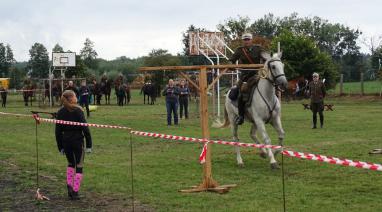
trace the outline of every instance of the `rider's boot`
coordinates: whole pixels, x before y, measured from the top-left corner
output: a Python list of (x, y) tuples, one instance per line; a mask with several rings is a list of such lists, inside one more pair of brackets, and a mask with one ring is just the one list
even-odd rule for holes
[(244, 123), (245, 107), (245, 101), (244, 103), (243, 98), (241, 94), (239, 94), (238, 103), (238, 113), (239, 115), (237, 119), (236, 120), (236, 124), (239, 125), (243, 124)]

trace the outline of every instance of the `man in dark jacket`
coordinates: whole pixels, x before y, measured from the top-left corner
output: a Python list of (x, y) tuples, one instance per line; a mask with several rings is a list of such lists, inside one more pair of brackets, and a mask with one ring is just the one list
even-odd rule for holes
[(168, 85), (164, 90), (162, 93), (162, 95), (166, 97), (167, 118), (167, 123), (169, 127), (171, 124), (172, 116), (172, 112), (174, 115), (174, 124), (177, 125), (178, 125), (178, 117), (177, 110), (178, 104), (179, 88), (174, 85), (174, 81), (171, 79), (170, 78)]
[[(252, 34), (248, 33), (244, 33), (242, 37), (243, 43), (242, 47), (237, 48), (230, 60), (232, 63), (236, 63), (237, 60), (239, 64), (258, 64), (263, 63), (266, 61), (262, 58), (261, 54), (263, 49), (260, 45), (253, 45)], [(246, 101), (248, 101), (250, 90), (247, 85), (248, 80), (252, 77), (257, 74), (257, 70), (241, 70), (240, 79), (237, 86), (237, 90), (230, 92), (239, 92), (238, 105), (239, 118), (235, 121), (239, 125), (243, 124), (244, 120), (245, 111), (245, 107)]]
[(323, 82), (319, 80), (319, 75), (318, 73), (314, 73), (313, 75), (313, 79), (314, 80), (309, 83), (309, 92), (311, 99), (311, 110), (313, 114), (313, 124), (312, 129), (316, 129), (317, 121), (317, 112), (319, 113), (320, 119), (320, 127), (323, 128), (324, 120), (323, 112), (324, 108), (324, 98), (326, 94), (326, 91), (325, 86)]
[(68, 84), (68, 85), (64, 90), (64, 91), (66, 90), (70, 90), (74, 91), (74, 94), (75, 92), (77, 98), (81, 97), (79, 96), (79, 92), (78, 88), (74, 85), (73, 81), (69, 81)]
[(84, 80), (81, 82), (81, 86), (79, 91), (80, 97), (80, 103), (81, 107), (85, 107), (86, 108), (87, 116), (88, 117), (90, 116), (89, 105), (89, 98), (91, 94), (90, 91), (89, 87), (86, 84), (86, 80)]

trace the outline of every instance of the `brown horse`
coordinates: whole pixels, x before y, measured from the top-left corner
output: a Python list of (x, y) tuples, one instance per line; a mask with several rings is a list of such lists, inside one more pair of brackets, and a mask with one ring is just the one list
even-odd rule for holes
[(129, 104), (131, 99), (130, 87), (129, 84), (125, 83), (127, 84), (123, 84), (123, 86), (125, 90), (126, 95), (125, 96), (125, 104)]
[(36, 85), (28, 84), (29, 85), (24, 85), (23, 90), (23, 97), (25, 106), (28, 106), (29, 101), (30, 102), (30, 106), (32, 106), (32, 102), (36, 87), (37, 87)]
[(101, 79), (100, 87), (101, 89), (101, 94), (105, 95), (105, 104), (110, 104), (111, 86), (112, 88), (113, 81), (106, 76), (106, 74), (104, 74)]
[(294, 101), (297, 98), (302, 98), (306, 97), (308, 82), (304, 76), (300, 76), (300, 77), (290, 80), (288, 80), (288, 87), (286, 91), (285, 90), (285, 95), (288, 102), (290, 100), (290, 96)]
[[(145, 83), (141, 89), (140, 95), (141, 94), (145, 95), (144, 96), (144, 105), (146, 101), (146, 95), (147, 97), (147, 101), (149, 105), (154, 105), (156, 100), (156, 85), (154, 83), (148, 82), (146, 83)], [(151, 97), (151, 102), (150, 100)]]

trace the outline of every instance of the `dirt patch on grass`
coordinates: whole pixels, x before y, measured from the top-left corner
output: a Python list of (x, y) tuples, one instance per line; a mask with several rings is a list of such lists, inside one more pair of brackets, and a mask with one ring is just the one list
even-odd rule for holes
[[(18, 166), (7, 161), (0, 161), (1, 168), (0, 171), (0, 211), (114, 211), (133, 211), (132, 202), (131, 198), (126, 198), (115, 196), (107, 196), (97, 193), (87, 192), (81, 193), (81, 199), (77, 201), (73, 201), (69, 200), (65, 193), (59, 193), (55, 192), (56, 188), (60, 186), (54, 176), (52, 177), (40, 177), (46, 181), (51, 181), (48, 187), (44, 187), (41, 191), (42, 194), (49, 194), (50, 200), (38, 201), (35, 198), (36, 191), (35, 186), (29, 186), (23, 183), (22, 176), (28, 173), (22, 171)], [(134, 211), (154, 211), (154, 209), (137, 201), (134, 201)]]

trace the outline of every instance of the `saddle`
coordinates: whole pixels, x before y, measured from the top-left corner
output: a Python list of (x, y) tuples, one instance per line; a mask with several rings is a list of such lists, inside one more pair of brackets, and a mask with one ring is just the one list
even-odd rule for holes
[[(242, 83), (242, 85), (240, 89), (241, 94), (243, 97), (243, 99), (246, 103), (246, 107), (250, 107), (255, 90), (259, 81), (259, 79), (258, 75), (254, 75), (247, 80), (247, 82)], [(236, 103), (233, 105), (237, 106), (237, 100), (239, 96), (239, 87), (237, 86), (235, 86), (230, 89), (229, 97), (233, 103)]]

